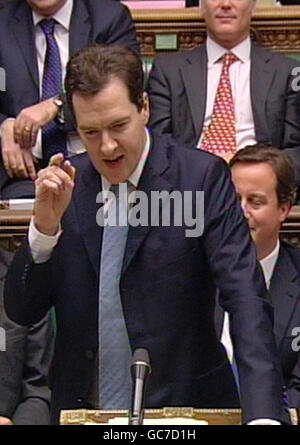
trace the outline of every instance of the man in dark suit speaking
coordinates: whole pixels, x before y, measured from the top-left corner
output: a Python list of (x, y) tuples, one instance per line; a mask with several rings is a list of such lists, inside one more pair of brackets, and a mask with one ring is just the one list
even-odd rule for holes
[[(48, 168), (39, 171), (34, 215), (26, 244), (16, 255), (6, 283), (5, 303), (8, 316), (22, 324), (35, 323), (55, 304), (57, 319), (56, 355), (54, 359), (52, 420), (57, 421), (59, 410), (65, 408), (99, 407), (103, 409), (128, 408), (130, 403), (130, 382), (129, 367), (131, 352), (141, 346), (149, 351), (153, 371), (148, 382), (145, 405), (150, 408), (168, 406), (223, 407), (234, 389), (234, 382), (226, 356), (216, 336), (214, 324), (214, 298), (216, 286), (222, 289), (222, 307), (230, 313), (232, 321), (232, 335), (241, 378), (241, 397), (245, 423), (260, 418), (280, 422), (284, 419), (281, 376), (272, 330), (272, 312), (269, 302), (264, 298), (265, 288), (263, 277), (257, 266), (256, 254), (225, 163), (216, 156), (181, 145), (168, 136), (150, 135), (146, 128), (149, 116), (147, 95), (143, 91), (143, 66), (135, 53), (125, 48), (92, 46), (73, 57), (68, 67), (66, 79), (67, 97), (74, 110), (78, 131), (88, 151), (69, 162), (59, 154), (53, 157)], [(188, 192), (193, 196), (184, 203), (185, 217), (179, 224), (181, 199)], [(196, 235), (190, 223), (196, 215), (204, 221)], [(122, 191), (130, 188), (130, 203), (127, 224), (127, 204)], [(161, 197), (157, 210), (153, 210), (153, 202), (158, 193)], [(195, 199), (202, 190), (203, 200), (195, 203)], [(114, 223), (111, 218), (116, 211), (119, 216)], [(202, 215), (197, 213), (203, 204)]]
[(136, 37), (135, 28), (128, 9), (120, 3), (112, 0), (13, 0), (0, 11), (0, 67), (5, 71), (5, 88), (0, 90), (0, 124), (2, 163), (0, 159), (0, 192), (2, 199), (34, 196), (34, 187), (31, 181), (24, 178), (35, 179), (37, 166), (46, 165), (52, 153), (63, 151), (70, 157), (85, 150), (77, 134), (69, 112), (60, 97), (63, 93), (63, 81), (67, 62), (70, 56), (80, 49), (93, 42), (105, 44), (124, 44), (138, 50), (139, 46)]
[(189, 145), (197, 147), (223, 157), (227, 161), (240, 148), (257, 143), (271, 145), (287, 150), (292, 157), (297, 171), (297, 186), (300, 182), (300, 116), (299, 77), (299, 63), (282, 55), (268, 52), (250, 40), (250, 29), (251, 19), (256, 4), (256, 0), (202, 0), (201, 7), (207, 30), (207, 39), (205, 44), (192, 50), (158, 57), (153, 66), (149, 79), (148, 90), (151, 101), (151, 110), (150, 127), (171, 134)]

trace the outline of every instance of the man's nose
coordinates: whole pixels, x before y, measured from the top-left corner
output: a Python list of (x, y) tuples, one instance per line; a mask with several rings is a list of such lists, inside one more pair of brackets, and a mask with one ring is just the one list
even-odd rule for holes
[(116, 149), (118, 145), (115, 139), (111, 137), (110, 133), (107, 131), (106, 131), (102, 133), (101, 150), (104, 156), (109, 156), (113, 155), (113, 154)]
[(232, 7), (232, 0), (220, 0), (220, 7), (223, 8), (227, 9)]

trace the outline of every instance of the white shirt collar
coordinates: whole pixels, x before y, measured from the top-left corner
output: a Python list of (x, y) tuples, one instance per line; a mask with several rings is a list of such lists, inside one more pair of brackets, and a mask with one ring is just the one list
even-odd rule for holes
[[(146, 136), (146, 140), (145, 145), (137, 166), (134, 171), (130, 176), (127, 181), (134, 186), (136, 188), (137, 188), (140, 178), (144, 168), (145, 163), (149, 153), (150, 147), (150, 137), (147, 128), (145, 128)], [(102, 174), (101, 176), (102, 185), (102, 189), (103, 191), (107, 191), (111, 188), (111, 184)]]
[(264, 275), (267, 288), (269, 288), (272, 275), (279, 255), (280, 243), (278, 239), (277, 242), (275, 249), (268, 255), (264, 258), (260, 260), (260, 264), (262, 268)]
[[(207, 36), (206, 45), (208, 59), (208, 63), (213, 64), (220, 60), (222, 57), (228, 50), (220, 45), (214, 41), (211, 37)], [(248, 37), (229, 51), (235, 54), (239, 60), (245, 63), (250, 61), (251, 43), (250, 37)]]
[[(52, 17), (67, 30), (69, 30), (70, 26), (72, 12), (73, 6), (73, 1), (75, 0), (67, 0), (65, 3)], [(45, 17), (41, 15), (34, 11), (32, 11), (33, 15), (33, 19), (34, 25), (36, 25), (42, 20), (45, 18), (49, 18), (50, 17)]]

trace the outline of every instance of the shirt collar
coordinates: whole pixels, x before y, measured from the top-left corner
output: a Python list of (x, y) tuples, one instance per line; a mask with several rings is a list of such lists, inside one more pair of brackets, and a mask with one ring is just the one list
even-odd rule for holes
[[(73, 1), (75, 0), (67, 0), (63, 6), (51, 17), (55, 19), (55, 20), (67, 30), (69, 30), (70, 29), (70, 25), (73, 6)], [(33, 15), (33, 21), (35, 26), (42, 20), (50, 17), (45, 17), (38, 13), (34, 11), (32, 11)]]
[[(207, 54), (208, 58), (208, 63), (213, 64), (220, 60), (223, 56), (228, 50), (220, 45), (214, 41), (211, 37), (207, 36), (206, 45)], [(246, 39), (230, 50), (230, 51), (237, 56), (239, 60), (245, 63), (250, 61), (250, 57), (251, 45), (250, 37), (247, 37)]]
[[(146, 140), (145, 145), (137, 166), (134, 171), (130, 176), (127, 181), (131, 184), (136, 188), (137, 188), (140, 178), (144, 168), (145, 163), (149, 153), (150, 147), (150, 137), (147, 129), (145, 127), (146, 136)], [(102, 185), (102, 189), (103, 191), (107, 191), (111, 188), (111, 184), (102, 174), (101, 176)]]
[(264, 275), (267, 288), (269, 288), (272, 276), (279, 254), (280, 243), (278, 239), (276, 245), (276, 246), (272, 252), (264, 258), (260, 260), (260, 264), (262, 268)]

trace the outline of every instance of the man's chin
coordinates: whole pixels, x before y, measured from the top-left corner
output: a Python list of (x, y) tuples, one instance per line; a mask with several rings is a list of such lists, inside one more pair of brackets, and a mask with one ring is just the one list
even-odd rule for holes
[(234, 23), (230, 22), (227, 23), (219, 23), (218, 31), (216, 32), (214, 40), (222, 46), (228, 49), (230, 49), (234, 47), (244, 39), (237, 33), (235, 28)]

